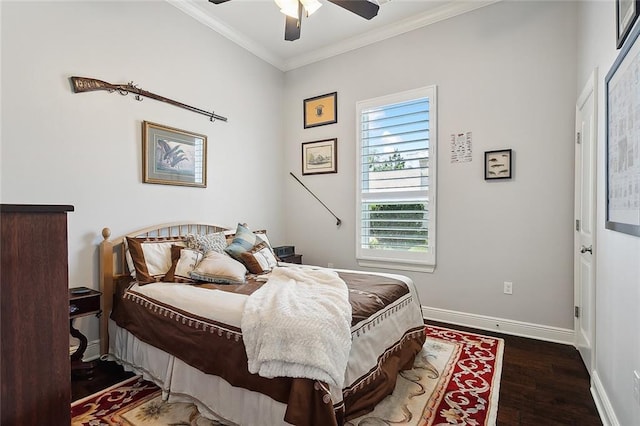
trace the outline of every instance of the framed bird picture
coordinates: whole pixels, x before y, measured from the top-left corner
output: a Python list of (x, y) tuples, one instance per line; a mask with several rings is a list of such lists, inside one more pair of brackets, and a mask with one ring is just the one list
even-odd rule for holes
[(142, 128), (142, 137), (143, 181), (145, 183), (199, 187), (206, 188), (207, 180), (206, 168), (207, 136), (149, 122), (144, 120)]
[(512, 176), (512, 149), (504, 149), (502, 150), (488, 151), (484, 153), (485, 155), (484, 174), (485, 180), (504, 179), (510, 179)]

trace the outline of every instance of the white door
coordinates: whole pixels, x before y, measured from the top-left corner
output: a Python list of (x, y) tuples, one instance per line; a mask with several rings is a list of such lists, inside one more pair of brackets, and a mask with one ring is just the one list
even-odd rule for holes
[(596, 95), (597, 68), (591, 75), (576, 104), (575, 179), (575, 219), (574, 258), (574, 276), (575, 310), (574, 314), (575, 344), (578, 349), (589, 374), (591, 374), (594, 354), (593, 350), (595, 342), (595, 262), (596, 192), (596, 140), (597, 136)]

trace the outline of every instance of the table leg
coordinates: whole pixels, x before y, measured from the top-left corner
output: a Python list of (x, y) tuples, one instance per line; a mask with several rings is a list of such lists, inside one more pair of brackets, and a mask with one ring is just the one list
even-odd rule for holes
[(83, 362), (82, 358), (87, 347), (88, 340), (80, 331), (73, 327), (73, 319), (70, 319), (70, 334), (75, 338), (79, 339), (80, 343), (78, 349), (70, 356), (72, 375), (78, 376), (89, 379), (93, 378), (93, 370), (97, 365), (97, 361)]

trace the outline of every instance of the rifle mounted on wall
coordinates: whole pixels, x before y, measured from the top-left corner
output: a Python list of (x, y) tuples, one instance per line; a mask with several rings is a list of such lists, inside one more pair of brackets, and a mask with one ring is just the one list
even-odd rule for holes
[(116, 92), (121, 95), (125, 96), (131, 93), (135, 94), (135, 99), (141, 101), (146, 97), (173, 105), (209, 117), (210, 121), (220, 120), (226, 122), (228, 118), (215, 114), (213, 111), (209, 112), (180, 102), (155, 94), (139, 88), (131, 82), (127, 84), (113, 84), (93, 78), (79, 77), (74, 76), (70, 78), (74, 93), (78, 93), (85, 92), (103, 90), (111, 93)]

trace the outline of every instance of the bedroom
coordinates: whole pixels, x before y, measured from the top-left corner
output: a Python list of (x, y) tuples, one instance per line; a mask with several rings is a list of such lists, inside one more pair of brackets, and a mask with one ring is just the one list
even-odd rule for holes
[[(498, 320), (503, 325), (571, 339), (573, 328), (573, 135), (576, 98), (594, 67), (598, 67), (598, 154), (604, 152), (603, 79), (617, 55), (615, 47), (615, 9), (612, 2), (500, 2), (337, 57), (284, 73), (185, 15), (169, 3), (159, 2), (2, 2), (2, 203), (73, 204), (76, 211), (69, 216), (69, 285), (98, 288), (97, 249), (102, 227), (109, 226), (117, 235), (155, 223), (196, 218), (229, 225), (241, 220), (257, 228), (267, 228), (276, 245), (294, 244), (306, 263), (355, 268), (353, 195), (355, 154), (353, 105), (360, 100), (435, 83), (439, 87), (438, 252), (435, 273), (407, 273), (417, 284), (422, 303), (430, 314), (454, 313), (468, 323)], [(639, 239), (603, 229), (603, 156), (598, 157), (598, 182), (596, 391), (612, 424), (637, 424), (640, 418), (640, 408), (633, 402), (632, 373), (640, 369), (640, 317), (636, 308), (640, 303)], [(142, 184), (140, 134), (144, 119), (209, 136), (207, 189)], [(152, 101), (141, 102), (104, 93), (73, 95), (66, 80), (72, 75), (83, 75), (113, 82), (135, 81), (142, 88), (229, 116), (229, 123), (210, 123), (206, 118)], [(300, 171), (300, 143), (333, 136), (339, 139), (339, 174), (305, 177), (304, 182), (344, 219), (341, 228), (288, 174)], [(334, 91), (340, 95), (338, 124), (302, 130), (301, 99)], [(490, 186), (483, 180), (480, 156), (484, 150), (508, 148), (515, 150), (515, 180)], [(460, 131), (474, 131), (474, 160), (468, 164), (450, 164), (446, 155), (447, 134)], [(89, 320), (79, 322), (93, 343), (98, 339), (97, 323)], [(513, 281), (513, 296), (502, 294), (502, 281)], [(499, 228), (508, 242), (492, 240), (489, 232)]]

